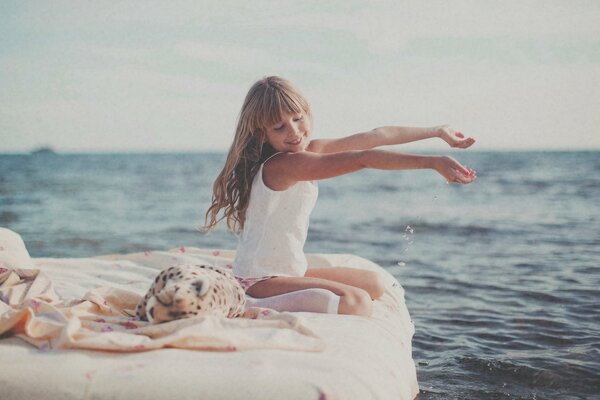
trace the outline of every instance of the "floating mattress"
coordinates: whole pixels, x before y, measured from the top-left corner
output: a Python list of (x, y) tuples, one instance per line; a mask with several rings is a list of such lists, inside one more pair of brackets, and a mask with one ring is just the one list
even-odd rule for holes
[(386, 284), (385, 296), (375, 302), (373, 317), (366, 317), (299, 312), (278, 312), (267, 309), (249, 309), (244, 318), (197, 317), (153, 325), (136, 319), (133, 310), (160, 270), (174, 264), (211, 264), (224, 267), (231, 264), (235, 253), (227, 250), (182, 247), (171, 250), (84, 258), (30, 258), (20, 237), (14, 232), (0, 228), (0, 387), (2, 400), (41, 399), (321, 399), (413, 399), (418, 393), (415, 367), (411, 354), (411, 344), (414, 328), (404, 301), (404, 291), (396, 279), (379, 266), (361, 257), (345, 254), (308, 254), (309, 265), (313, 267), (345, 266), (377, 271), (384, 277)]

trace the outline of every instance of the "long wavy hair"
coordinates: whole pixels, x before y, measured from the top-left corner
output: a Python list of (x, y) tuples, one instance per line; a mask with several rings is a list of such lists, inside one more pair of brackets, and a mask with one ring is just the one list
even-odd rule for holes
[[(280, 77), (274, 76), (268, 76), (258, 81), (252, 86), (247, 94), (240, 112), (233, 142), (229, 150), (224, 167), (214, 182), (213, 187), (212, 203), (205, 215), (204, 232), (212, 230), (222, 219), (226, 219), (228, 229), (237, 234), (243, 229), (253, 180), (261, 164), (276, 152), (267, 141), (266, 128), (274, 125), (280, 122), (285, 114), (302, 112), (312, 121), (310, 107), (304, 96), (288, 81)], [(218, 215), (223, 209), (223, 216)]]

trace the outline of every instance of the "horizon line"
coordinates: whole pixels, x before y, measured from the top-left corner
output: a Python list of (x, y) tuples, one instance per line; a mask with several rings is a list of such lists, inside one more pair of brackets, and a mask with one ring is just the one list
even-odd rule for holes
[[(132, 154), (226, 154), (229, 149), (131, 149), (85, 149), (63, 150), (54, 149), (47, 155), (71, 155)], [(516, 152), (596, 152), (600, 151), (600, 147), (596, 148), (494, 148), (472, 149), (464, 149), (466, 153), (484, 153), (497, 152), (501, 153)], [(431, 148), (412, 148), (405, 151), (417, 153), (422, 152), (427, 153), (449, 151), (453, 152), (458, 151), (462, 152), (461, 149), (448, 148), (443, 150)], [(37, 149), (27, 150), (4, 150), (0, 149), (0, 155), (35, 155)], [(397, 147), (393, 150), (399, 150)]]

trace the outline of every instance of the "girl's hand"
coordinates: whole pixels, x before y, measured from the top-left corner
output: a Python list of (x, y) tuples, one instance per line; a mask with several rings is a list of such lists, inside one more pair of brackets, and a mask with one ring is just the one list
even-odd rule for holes
[(433, 168), (446, 179), (448, 183), (456, 183), (467, 184), (472, 182), (477, 179), (476, 172), (473, 170), (462, 165), (457, 161), (451, 157), (447, 156), (434, 157)]
[(448, 125), (442, 125), (434, 128), (436, 135), (448, 143), (451, 147), (456, 148), (467, 148), (476, 142), (472, 137), (465, 138), (461, 132), (456, 131)]

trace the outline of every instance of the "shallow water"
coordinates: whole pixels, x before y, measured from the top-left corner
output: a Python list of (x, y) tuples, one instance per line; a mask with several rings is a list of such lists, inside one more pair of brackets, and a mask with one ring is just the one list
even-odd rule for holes
[[(396, 276), (405, 288), (408, 307), (416, 326), (413, 349), (421, 390), (420, 399), (600, 399), (600, 179), (600, 152), (532, 153), (457, 152), (451, 154), (478, 171), (479, 179), (469, 186), (448, 185), (432, 171), (389, 172), (367, 171), (319, 182), (320, 196), (310, 226), (306, 252), (354, 253), (379, 263)], [(0, 155), (0, 224), (21, 233), (33, 257), (77, 257), (189, 246), (216, 248), (235, 248), (236, 240), (222, 228), (206, 237), (197, 232), (210, 199), (210, 186), (224, 160), (224, 154), (106, 154), (102, 155)]]

